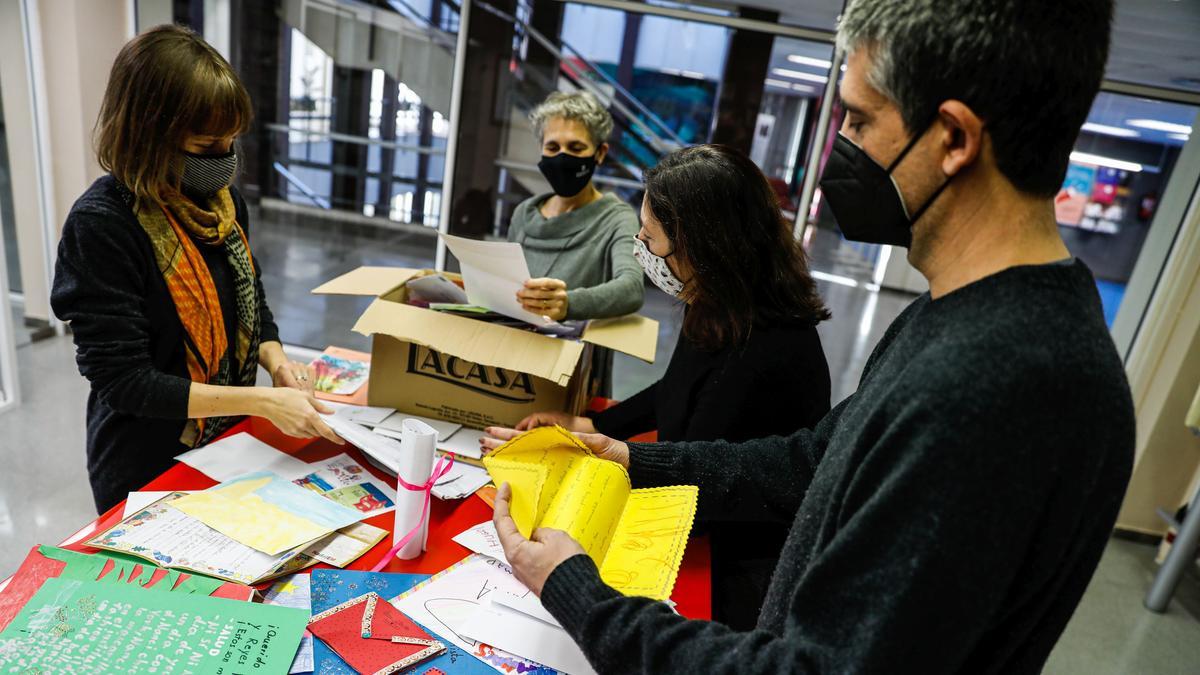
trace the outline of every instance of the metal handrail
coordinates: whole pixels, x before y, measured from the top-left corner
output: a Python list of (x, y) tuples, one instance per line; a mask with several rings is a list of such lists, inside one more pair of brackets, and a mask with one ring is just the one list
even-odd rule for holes
[(331, 209), (331, 205), (329, 201), (319, 196), (301, 180), (293, 174), (279, 161), (275, 161), (273, 164), (274, 169), (282, 175), (288, 182), (299, 190), (316, 205), (324, 209)]
[[(432, 36), (436, 34), (437, 38), (442, 38), (447, 33), (440, 26), (436, 26), (430, 18), (424, 16), (413, 7), (403, 0), (388, 0), (388, 3), (396, 13), (404, 16), (415, 17), (424, 23)], [(442, 39), (437, 39), (438, 45), (452, 54), (455, 46), (453, 41)], [(454, 4), (455, 11), (457, 12), (457, 6)], [(402, 9), (407, 11), (399, 11)]]
[[(563, 45), (575, 53), (576, 58), (630, 100), (636, 108), (663, 129), (678, 146), (687, 145), (669, 126), (617, 82), (592, 63), (577, 50), (564, 42)], [(566, 63), (566, 56), (546, 37), (527, 23), (489, 4), (483, 0), (475, 0), (478, 6), (504, 20), (521, 26), (531, 38), (558, 58), (561, 63)], [(659, 148), (669, 148), (660, 135), (653, 130), (639, 117), (614, 96), (609, 97), (585, 78), (581, 79), (599, 99), (608, 98), (610, 103), (642, 128), (656, 141)]]
[(333, 132), (303, 129), (280, 124), (268, 124), (264, 126), (269, 130), (279, 132), (296, 133), (364, 146), (377, 146), (390, 149), (414, 152), (419, 154), (440, 155), (445, 155), (447, 151), (443, 148), (407, 144)]

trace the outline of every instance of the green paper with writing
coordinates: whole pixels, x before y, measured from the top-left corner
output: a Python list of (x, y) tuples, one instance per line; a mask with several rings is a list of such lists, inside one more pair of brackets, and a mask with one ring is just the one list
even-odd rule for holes
[(191, 673), (288, 673), (310, 615), (302, 610), (191, 594), (149, 593), (119, 584), (56, 578), (49, 578), (0, 636), (0, 673), (160, 673), (165, 675)]

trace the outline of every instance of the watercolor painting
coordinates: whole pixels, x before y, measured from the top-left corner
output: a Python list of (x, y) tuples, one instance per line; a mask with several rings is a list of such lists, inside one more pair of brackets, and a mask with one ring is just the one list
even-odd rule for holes
[(332, 356), (328, 354), (322, 354), (310, 363), (315, 372), (314, 389), (319, 392), (335, 395), (352, 395), (367, 381), (370, 367), (368, 363)]

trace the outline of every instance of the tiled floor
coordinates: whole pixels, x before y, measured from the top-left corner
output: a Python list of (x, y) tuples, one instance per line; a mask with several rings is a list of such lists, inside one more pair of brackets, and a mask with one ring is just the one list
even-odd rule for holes
[[(24, 403), (0, 419), (0, 578), (11, 572), (34, 543), (56, 543), (94, 517), (84, 464), (84, 409), (88, 388), (75, 369), (70, 338), (53, 338), (19, 347), (18, 356)], [(1194, 573), (1185, 580), (1167, 614), (1155, 615), (1142, 608), (1141, 599), (1153, 573), (1153, 546), (1113, 539), (1083, 601), (1045, 670), (1052, 674), (1200, 673), (1200, 581)], [(349, 330), (368, 300), (312, 296), (308, 291), (322, 281), (363, 264), (426, 266), (432, 258), (433, 239), (425, 235), (395, 232), (377, 235), (333, 229), (324, 231), (293, 225), (259, 223), (252, 236), (273, 308), (286, 340), (319, 349), (330, 342), (363, 349), (367, 340)], [(905, 296), (822, 282), (820, 289), (835, 317), (819, 328), (833, 378), (833, 398), (835, 403), (853, 391), (868, 354), (886, 327), (911, 299)], [(666, 364), (678, 329), (680, 310), (669, 298), (651, 287), (643, 312), (662, 321), (658, 358), (653, 366), (622, 357), (616, 364), (617, 397), (625, 397), (657, 378)], [(814, 241), (814, 267), (836, 274), (862, 279), (861, 255), (830, 238)]]

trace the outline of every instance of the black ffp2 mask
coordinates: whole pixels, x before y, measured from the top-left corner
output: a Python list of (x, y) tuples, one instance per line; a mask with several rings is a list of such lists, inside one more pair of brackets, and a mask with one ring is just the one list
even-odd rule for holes
[(820, 187), (845, 237), (851, 241), (907, 247), (911, 246), (913, 225), (951, 181), (949, 176), (910, 218), (899, 189), (892, 176), (892, 172), (925, 133), (916, 134), (891, 164), (885, 168), (839, 132), (820, 180)]
[(580, 193), (590, 182), (597, 165), (596, 155), (581, 158), (563, 151), (555, 155), (542, 157), (538, 164), (538, 168), (550, 184), (555, 194), (561, 197), (572, 197)]

